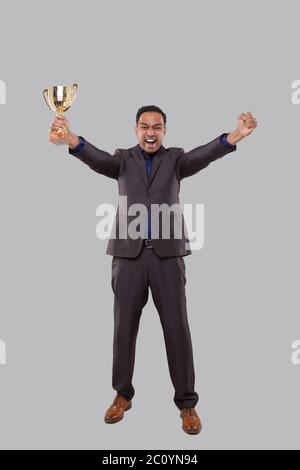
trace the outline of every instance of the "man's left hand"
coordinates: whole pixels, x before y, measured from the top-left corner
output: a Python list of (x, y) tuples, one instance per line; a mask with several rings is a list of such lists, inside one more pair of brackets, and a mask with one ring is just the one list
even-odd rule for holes
[(251, 112), (246, 112), (248, 113), (241, 113), (238, 118), (237, 123), (237, 129), (243, 138), (249, 136), (257, 126), (257, 122), (255, 116), (253, 116)]
[(237, 129), (234, 131), (229, 133), (227, 137), (227, 141), (231, 144), (234, 145), (238, 142), (252, 133), (257, 126), (257, 122), (256, 117), (250, 112), (246, 112), (248, 113), (242, 113), (238, 116), (237, 123)]

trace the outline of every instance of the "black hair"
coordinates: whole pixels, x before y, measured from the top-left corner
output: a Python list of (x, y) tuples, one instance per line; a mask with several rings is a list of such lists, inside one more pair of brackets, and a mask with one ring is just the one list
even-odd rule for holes
[(154, 105), (147, 105), (142, 107), (137, 111), (136, 118), (136, 124), (138, 124), (139, 119), (142, 113), (147, 112), (157, 112), (161, 114), (163, 118), (164, 124), (165, 126), (166, 124), (167, 118), (165, 113), (158, 107)]

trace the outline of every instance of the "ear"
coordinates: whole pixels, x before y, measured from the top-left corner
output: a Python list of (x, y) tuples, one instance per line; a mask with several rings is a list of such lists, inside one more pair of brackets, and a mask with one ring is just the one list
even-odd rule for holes
[(135, 125), (134, 130), (134, 131), (137, 136), (137, 127)]

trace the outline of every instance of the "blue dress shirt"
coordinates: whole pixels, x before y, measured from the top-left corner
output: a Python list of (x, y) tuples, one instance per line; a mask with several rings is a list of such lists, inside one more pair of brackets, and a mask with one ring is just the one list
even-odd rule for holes
[[(157, 152), (150, 154), (146, 152), (139, 146), (140, 152), (142, 156), (143, 156), (145, 161), (148, 178), (150, 179), (152, 171), (153, 159)], [(150, 208), (148, 208), (148, 228), (147, 237), (145, 238), (151, 239), (151, 225)]]

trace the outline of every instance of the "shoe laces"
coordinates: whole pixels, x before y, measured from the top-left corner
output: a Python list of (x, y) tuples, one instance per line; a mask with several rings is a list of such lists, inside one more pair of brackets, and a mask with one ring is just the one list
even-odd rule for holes
[(194, 408), (187, 408), (185, 409), (184, 410), (184, 415), (187, 416), (193, 416), (194, 414)]

